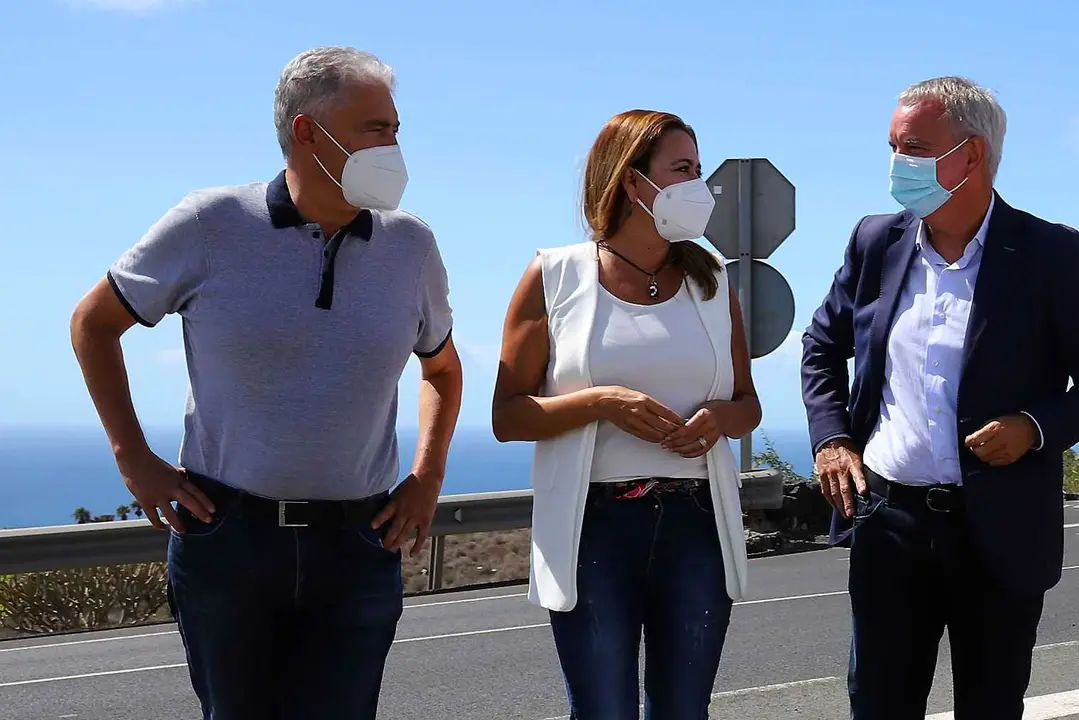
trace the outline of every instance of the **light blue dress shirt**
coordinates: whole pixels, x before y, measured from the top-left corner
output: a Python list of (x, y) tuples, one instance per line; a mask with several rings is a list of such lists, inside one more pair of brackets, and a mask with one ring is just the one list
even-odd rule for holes
[(887, 341), (885, 373), (879, 419), (863, 454), (863, 464), (888, 480), (910, 485), (962, 484), (957, 425), (957, 401), (966, 333), (989, 222), (995, 202), (994, 198), (976, 235), (956, 262), (948, 264), (929, 242), (924, 222), (919, 225), (916, 255), (906, 276)]

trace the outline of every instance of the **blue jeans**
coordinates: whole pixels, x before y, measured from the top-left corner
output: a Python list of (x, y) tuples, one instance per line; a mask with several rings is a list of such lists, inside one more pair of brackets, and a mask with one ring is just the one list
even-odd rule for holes
[(171, 534), (168, 553), (169, 597), (187, 653), (191, 681), (206, 720), (313, 720), (344, 718), (366, 720), (375, 718), (384, 666), (404, 606), (400, 553), (384, 550), (379, 533), (366, 522), (323, 527), (281, 528), (270, 516), (252, 511), (237, 492), (200, 482), (215, 504), (218, 514), (210, 524), (202, 523), (185, 510), (180, 511), (187, 533)]
[[(851, 546), (849, 588), (854, 623), (847, 681), (853, 720), (923, 720), (935, 672), (939, 643), (947, 627), (951, 649), (956, 720), (1022, 720), (1023, 698), (1030, 679), (1032, 654), (1043, 604), (1044, 593), (1017, 594), (1000, 585), (985, 568), (971, 542), (962, 506), (945, 512), (931, 509), (918, 491), (889, 489), (885, 480), (866, 470), (872, 492), (857, 498)], [(1000, 532), (1015, 532), (1017, 543), (1022, 541), (1021, 530), (1001, 527)]]
[(637, 499), (612, 499), (598, 485), (592, 488), (584, 516), (577, 574), (578, 602), (572, 611), (550, 613), (554, 638), (566, 685), (573, 720), (625, 720), (639, 717), (639, 653), (643, 629), (645, 648), (645, 719), (650, 720), (706, 720), (733, 603), (725, 591), (724, 565), (707, 483), (695, 492), (649, 494)]

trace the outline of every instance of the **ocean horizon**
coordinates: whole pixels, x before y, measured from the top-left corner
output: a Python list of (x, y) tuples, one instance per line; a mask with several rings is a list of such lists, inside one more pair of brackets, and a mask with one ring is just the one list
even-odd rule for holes
[[(85, 508), (95, 515), (113, 514), (118, 506), (131, 504), (132, 499), (117, 470), (103, 430), (93, 427), (65, 428), (7, 428), (0, 428), (0, 528), (34, 527), (71, 524), (75, 508)], [(488, 428), (466, 426), (458, 429), (451, 447), (443, 495), (529, 488), (532, 443), (497, 443)], [(765, 435), (772, 442), (780, 456), (802, 474), (808, 474), (812, 466), (807, 433), (799, 429), (762, 430), (754, 434), (754, 451), (763, 450)], [(152, 428), (145, 431), (151, 448), (167, 461), (176, 462), (182, 433), (180, 428)], [(408, 471), (417, 437), (415, 428), (398, 428), (402, 474)]]

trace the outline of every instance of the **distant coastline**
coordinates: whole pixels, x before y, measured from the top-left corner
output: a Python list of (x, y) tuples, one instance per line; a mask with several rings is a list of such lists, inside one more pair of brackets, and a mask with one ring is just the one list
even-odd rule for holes
[[(131, 498), (117, 472), (103, 432), (97, 427), (0, 427), (0, 528), (69, 524), (75, 507), (84, 507), (94, 514), (112, 514), (118, 506), (128, 504)], [(448, 494), (528, 488), (532, 447), (526, 443), (498, 444), (485, 427), (461, 427), (452, 447), (443, 493)], [(807, 475), (812, 466), (807, 433), (801, 429), (777, 429), (754, 433), (754, 451), (764, 449), (763, 436), (767, 435), (782, 458), (793, 465), (797, 472)], [(176, 461), (182, 432), (180, 428), (152, 428), (145, 431), (151, 447), (167, 460)], [(407, 471), (417, 434), (414, 428), (398, 428), (402, 471)]]

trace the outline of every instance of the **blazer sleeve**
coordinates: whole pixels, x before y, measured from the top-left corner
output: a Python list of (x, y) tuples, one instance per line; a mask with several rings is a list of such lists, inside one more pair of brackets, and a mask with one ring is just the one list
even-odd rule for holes
[(802, 340), (803, 350), (801, 369), (801, 379), (803, 402), (806, 408), (812, 450), (815, 454), (824, 443), (833, 438), (851, 436), (849, 407), (850, 385), (848, 362), (855, 352), (853, 318), (855, 297), (863, 260), (859, 245), (859, 232), (864, 222), (864, 217), (854, 228), (847, 246), (842, 267), (836, 273), (829, 291), (823, 302), (815, 312)]
[(1024, 409), (1025, 413), (1031, 416), (1041, 433), (1040, 451), (1058, 454), (1079, 443), (1079, 354), (1079, 290), (1079, 231), (1063, 226), (1055, 226), (1062, 229), (1062, 235), (1054, 238), (1055, 260), (1053, 270), (1054, 283), (1050, 311), (1052, 320), (1054, 344), (1072, 382), (1072, 387), (1062, 394)]

